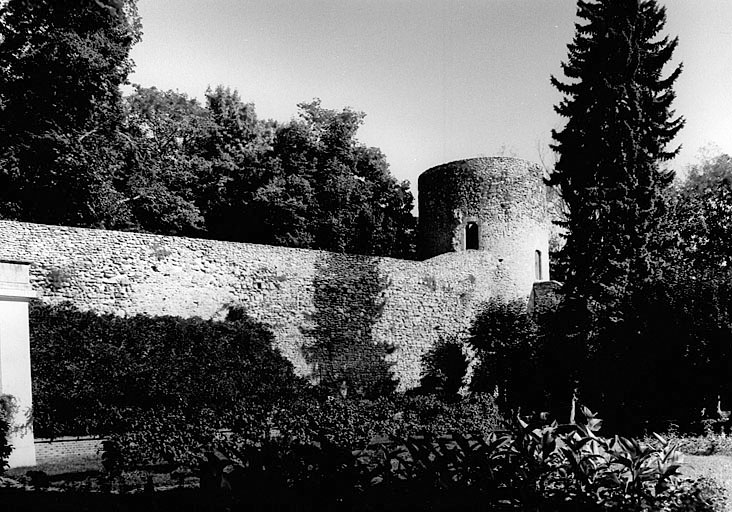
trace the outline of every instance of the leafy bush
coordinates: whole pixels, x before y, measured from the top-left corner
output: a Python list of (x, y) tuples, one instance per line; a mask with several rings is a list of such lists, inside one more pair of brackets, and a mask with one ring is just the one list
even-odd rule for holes
[(379, 438), (354, 451), (325, 441), (307, 442), (277, 438), (255, 445), (230, 443), (224, 450), (210, 452), (202, 468), (202, 485), (230, 505), (247, 505), (251, 507), (282, 507), (296, 503), (301, 510), (333, 509), (356, 510), (413, 510), (416, 502), (419, 510), (458, 510), (479, 505), (484, 510), (540, 510), (553, 511), (586, 510), (608, 511), (675, 510), (719, 510), (719, 489), (706, 482), (684, 482), (677, 476), (683, 457), (676, 447), (659, 436), (652, 445), (621, 437), (604, 438), (596, 434), (602, 422), (584, 407), (583, 422), (577, 425), (531, 425), (521, 421), (508, 433), (432, 435)]
[(472, 391), (497, 392), (497, 402), (504, 412), (520, 407), (524, 410), (549, 411), (559, 418), (568, 418), (570, 399), (577, 389), (585, 402), (589, 401), (608, 411), (606, 422), (616, 431), (636, 435), (665, 430), (671, 420), (688, 434), (697, 428), (702, 410), (707, 411), (707, 421), (717, 417), (716, 408), (729, 409), (732, 402), (732, 386), (728, 377), (732, 369), (732, 353), (729, 342), (732, 331), (732, 288), (729, 268), (714, 275), (680, 276), (672, 274), (640, 284), (638, 293), (619, 298), (615, 308), (623, 315), (609, 316), (601, 309), (592, 313), (592, 321), (584, 319), (588, 312), (567, 302), (555, 313), (546, 313), (535, 321), (528, 316), (523, 301), (504, 303), (493, 301), (486, 304), (473, 323), (468, 341), (479, 357), (471, 384)]
[[(732, 329), (732, 305), (728, 275), (711, 279), (707, 276), (685, 277), (664, 274), (661, 278), (638, 284), (636, 292), (619, 298), (612, 315), (595, 304), (592, 315), (577, 304), (566, 302), (554, 316), (545, 318), (540, 326), (538, 349), (535, 353), (536, 368), (525, 382), (518, 381), (518, 389), (532, 388), (535, 396), (546, 395), (548, 405), (542, 410), (554, 410), (567, 404), (574, 388), (579, 388), (584, 400), (599, 404), (608, 414), (606, 420), (617, 430), (635, 434), (664, 430), (671, 421), (685, 431), (695, 429), (704, 409), (714, 418), (719, 396), (724, 407), (732, 401), (732, 387), (727, 377), (732, 369), (732, 353), (728, 342)], [(506, 359), (507, 355), (499, 354), (498, 358)]]
[(111, 475), (124, 469), (164, 464), (172, 469), (182, 466), (193, 467), (197, 465), (202, 452), (212, 447), (215, 441), (222, 442), (224, 438), (222, 431), (217, 428), (220, 423), (209, 410), (194, 415), (189, 411), (162, 408), (155, 410), (147, 410), (131, 411), (123, 429), (109, 436), (102, 450), (103, 467)]
[(17, 412), (17, 404), (13, 395), (0, 394), (0, 475), (3, 474), (7, 466), (8, 459), (12, 451), (12, 446), (9, 441), (14, 417)]
[(31, 305), (30, 315), (33, 374), (35, 429), (36, 435), (49, 437), (79, 434), (103, 434), (127, 431), (133, 418), (152, 418), (161, 410), (184, 416), (194, 422), (201, 411), (211, 410), (221, 427), (226, 424), (237, 404), (248, 401), (267, 401), (292, 393), (299, 383), (290, 364), (272, 347), (273, 335), (262, 325), (237, 312), (230, 321), (216, 321), (194, 318), (135, 316), (125, 318), (80, 311), (67, 304), (51, 306), (36, 302)]
[(422, 388), (430, 392), (441, 392), (449, 396), (457, 394), (462, 386), (464, 378), (468, 369), (468, 361), (463, 351), (462, 343), (457, 338), (441, 338), (422, 358), (423, 375), (420, 384)]
[(479, 359), (471, 384), (471, 390), (490, 393), (497, 392), (499, 405), (505, 410), (519, 406), (546, 411), (545, 394), (538, 391), (543, 389), (542, 377), (550, 370), (543, 367), (541, 359), (541, 340), (539, 327), (528, 314), (526, 301), (521, 300), (505, 301), (494, 299), (485, 304), (471, 326), (468, 342), (476, 352)]
[(372, 439), (379, 436), (441, 435), (456, 431), (471, 432), (482, 435), (505, 426), (505, 422), (497, 410), (491, 396), (476, 395), (459, 401), (446, 402), (435, 396), (410, 396), (398, 395), (371, 400), (357, 400), (318, 396), (317, 390), (304, 390), (296, 396), (273, 401), (245, 401), (235, 406), (231, 423), (225, 426), (232, 428), (233, 434), (223, 434), (219, 427), (223, 425), (213, 410), (207, 409), (193, 415), (167, 409), (127, 415), (137, 420), (127, 423), (124, 432), (113, 435), (108, 457), (114, 459), (117, 465), (127, 468), (164, 462), (176, 466), (194, 467), (201, 453), (216, 443), (257, 446), (275, 439), (288, 444), (324, 443), (348, 451), (361, 448)]
[(505, 426), (505, 421), (498, 411), (491, 396), (477, 394), (461, 400), (446, 401), (435, 395), (413, 396), (398, 395), (372, 400), (343, 400), (330, 397), (323, 400), (316, 398), (300, 399), (295, 403), (283, 403), (274, 408), (267, 421), (282, 437), (301, 442), (325, 441), (334, 445), (350, 449), (360, 448), (375, 436), (403, 436), (421, 434), (441, 435), (456, 431), (485, 434)]

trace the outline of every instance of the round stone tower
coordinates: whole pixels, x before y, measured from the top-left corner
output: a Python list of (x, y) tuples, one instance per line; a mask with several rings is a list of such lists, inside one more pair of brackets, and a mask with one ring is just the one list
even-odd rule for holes
[(496, 275), (511, 282), (519, 290), (525, 290), (526, 295), (530, 294), (533, 282), (549, 280), (548, 242), (551, 223), (548, 212), (546, 189), (543, 180), (543, 169), (537, 165), (517, 158), (490, 157), (455, 161), (432, 168), (421, 174), (418, 181), (419, 207), (418, 253), (421, 259), (428, 259), (445, 253), (467, 251), (485, 251), (495, 257), (497, 268)]

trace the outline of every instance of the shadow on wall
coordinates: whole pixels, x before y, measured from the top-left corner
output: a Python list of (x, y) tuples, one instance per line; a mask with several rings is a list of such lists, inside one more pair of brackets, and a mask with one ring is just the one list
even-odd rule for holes
[(448, 397), (456, 397), (463, 384), (463, 380), (468, 370), (469, 362), (464, 352), (461, 340), (456, 336), (446, 338), (441, 336), (435, 345), (430, 348), (422, 357), (422, 376), (420, 380), (421, 389), (430, 393), (442, 394)]
[(323, 386), (336, 388), (342, 393), (360, 396), (375, 396), (394, 391), (396, 384), (391, 371), (392, 364), (385, 359), (394, 350), (394, 346), (373, 340), (373, 329), (381, 314), (384, 306), (383, 293), (389, 285), (389, 281), (379, 275), (377, 259), (370, 257), (358, 257), (329, 253), (323, 255), (315, 264), (316, 271), (313, 282), (315, 311), (311, 318), (312, 327), (303, 328), (303, 334), (311, 340), (303, 349), (303, 355), (313, 369), (313, 374)]

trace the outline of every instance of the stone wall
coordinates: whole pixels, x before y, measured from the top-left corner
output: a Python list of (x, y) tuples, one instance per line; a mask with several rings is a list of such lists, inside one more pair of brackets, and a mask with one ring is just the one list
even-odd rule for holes
[[(484, 250), (445, 254), (420, 262), (210, 240), (0, 221), (0, 258), (31, 261), (31, 283), (44, 302), (72, 301), (78, 308), (124, 315), (136, 314), (221, 317), (230, 305), (242, 306), (251, 317), (268, 325), (275, 335), (277, 349), (292, 362), (299, 374), (317, 377), (328, 371), (355, 364), (357, 371), (372, 371), (377, 361), (386, 361), (386, 367), (399, 381), (400, 390), (418, 385), (422, 356), (440, 337), (465, 332), (481, 303), (494, 296), (527, 297), (532, 287), (518, 291), (512, 274), (498, 258)], [(326, 355), (333, 342), (350, 348)]]
[(562, 283), (555, 281), (542, 281), (534, 283), (533, 288), (528, 301), (528, 313), (536, 319), (540, 318), (544, 315), (555, 312), (562, 299)]

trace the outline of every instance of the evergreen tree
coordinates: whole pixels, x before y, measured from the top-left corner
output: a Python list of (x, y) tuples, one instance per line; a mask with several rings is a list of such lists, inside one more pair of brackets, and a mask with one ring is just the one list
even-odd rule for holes
[(566, 60), (562, 65), (566, 81), (552, 77), (552, 84), (565, 96), (554, 109), (568, 121), (563, 129), (552, 133), (558, 162), (547, 183), (556, 187), (566, 204), (566, 243), (560, 255), (566, 264), (565, 299), (555, 326), (562, 326), (546, 344), (554, 347), (551, 357), (565, 362), (564, 380), (554, 392), (557, 403), (567, 403), (576, 384), (585, 399), (615, 416), (616, 426), (632, 427), (642, 416), (657, 387), (651, 382), (661, 375), (663, 349), (652, 324), (658, 304), (654, 302), (652, 239), (663, 210), (663, 192), (674, 176), (661, 166), (679, 151), (666, 148), (685, 122), (670, 109), (675, 96), (673, 86), (681, 71), (680, 64), (664, 75), (678, 40), (660, 36), (665, 24), (665, 9), (654, 0), (579, 0), (577, 15), (584, 23), (579, 23)]
[(677, 45), (678, 39), (658, 38), (665, 24), (665, 9), (652, 0), (578, 0), (578, 16), (587, 23), (578, 24), (573, 42), (568, 45), (569, 57), (562, 66), (567, 82), (552, 77), (552, 83), (565, 97), (554, 109), (568, 121), (563, 129), (552, 133), (558, 158), (555, 170), (550, 175), (549, 184), (557, 187), (568, 208), (566, 221), (567, 241), (562, 254), (569, 268), (565, 290), (571, 295), (596, 304), (609, 307), (627, 292), (629, 284), (647, 279), (651, 272), (649, 240), (658, 217), (662, 191), (673, 178), (673, 174), (662, 169), (661, 163), (673, 157), (679, 149), (668, 151), (666, 147), (685, 123), (670, 110), (675, 94), (672, 88), (681, 71), (680, 64), (663, 78), (663, 71)]

